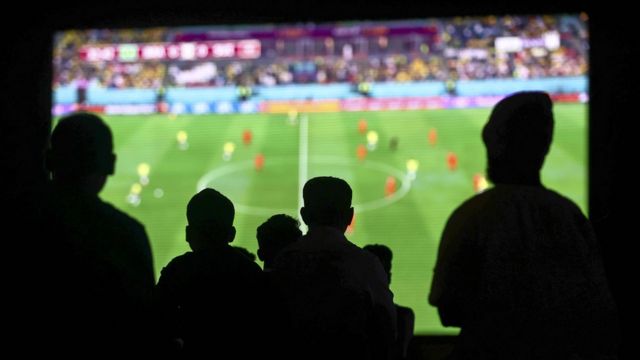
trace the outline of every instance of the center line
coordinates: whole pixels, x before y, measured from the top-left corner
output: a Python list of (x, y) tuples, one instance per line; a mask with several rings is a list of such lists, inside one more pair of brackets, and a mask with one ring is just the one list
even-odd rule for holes
[[(299, 138), (299, 167), (298, 172), (299, 176), (298, 199), (298, 212), (304, 206), (303, 195), (303, 189), (308, 177), (308, 119), (306, 114), (300, 115)], [(301, 230), (306, 234), (307, 226), (300, 217)]]

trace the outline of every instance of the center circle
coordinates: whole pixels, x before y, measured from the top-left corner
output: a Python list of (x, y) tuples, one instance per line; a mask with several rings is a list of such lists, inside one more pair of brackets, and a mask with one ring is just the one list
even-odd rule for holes
[[(396, 192), (389, 196), (359, 203), (353, 205), (355, 212), (360, 213), (381, 208), (398, 201), (408, 193), (411, 187), (411, 179), (402, 171), (387, 164), (374, 161), (366, 160), (362, 162), (345, 158), (332, 156), (309, 156), (308, 164), (339, 166), (357, 166), (373, 170), (379, 171), (387, 175), (391, 175), (397, 178), (401, 181), (401, 186)], [(201, 177), (197, 183), (197, 192), (201, 191), (214, 181), (222, 177), (242, 171), (245, 171), (253, 168), (254, 164), (253, 160), (247, 160), (219, 167), (208, 172)], [(278, 213), (297, 213), (299, 209), (264, 207), (233, 203), (237, 212), (248, 215), (263, 216), (269, 216)], [(298, 157), (276, 157), (268, 159), (268, 166), (291, 164), (298, 164)]]

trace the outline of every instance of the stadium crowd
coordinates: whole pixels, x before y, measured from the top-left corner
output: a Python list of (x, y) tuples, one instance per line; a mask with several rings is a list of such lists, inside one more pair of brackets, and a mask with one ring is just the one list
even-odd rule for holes
[[(139, 88), (221, 86), (269, 86), (308, 83), (324, 84), (329, 83), (390, 82), (465, 80), (495, 78), (535, 78), (584, 75), (588, 72), (587, 55), (587, 30), (584, 23), (574, 17), (558, 16), (500, 17), (489, 16), (424, 20), (420, 25), (434, 30), (428, 34), (355, 35), (350, 37), (278, 37), (261, 41), (262, 53), (258, 59), (224, 59), (189, 61), (164, 60), (127, 62), (89, 62), (79, 59), (79, 50), (83, 45), (176, 42), (184, 41), (187, 30), (158, 28), (135, 30), (95, 30), (69, 31), (59, 34), (54, 49), (54, 87), (72, 85), (78, 82), (109, 88)], [(496, 38), (513, 37), (524, 39), (542, 39), (551, 32), (558, 34), (558, 46), (548, 47), (540, 43), (524, 46), (516, 51), (500, 51), (496, 45)]]

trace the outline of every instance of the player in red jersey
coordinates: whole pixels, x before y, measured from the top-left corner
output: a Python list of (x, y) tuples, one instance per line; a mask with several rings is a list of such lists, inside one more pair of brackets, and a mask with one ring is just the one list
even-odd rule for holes
[(252, 133), (250, 130), (246, 129), (247, 130), (244, 130), (242, 137), (243, 143), (246, 145), (250, 145), (252, 141)]
[(477, 173), (473, 175), (473, 188), (475, 193), (479, 193), (487, 189), (489, 186), (488, 182), (484, 175), (480, 173)]
[(388, 176), (385, 183), (385, 197), (389, 197), (393, 195), (396, 191), (397, 183), (396, 178), (393, 176)]
[(365, 158), (367, 154), (367, 149), (363, 144), (359, 144), (357, 148), (357, 154), (358, 160), (363, 161)]
[(458, 159), (456, 154), (452, 152), (449, 152), (447, 155), (447, 162), (448, 166), (451, 171), (455, 171), (457, 169)]
[(368, 126), (367, 121), (364, 119), (360, 119), (358, 123), (358, 129), (359, 133), (364, 134), (365, 134), (366, 131)]
[(437, 131), (435, 128), (431, 128), (428, 133), (428, 141), (431, 146), (435, 146), (437, 143), (437, 137), (438, 139)]
[(256, 171), (260, 171), (263, 169), (265, 161), (265, 158), (263, 154), (262, 153), (258, 153), (255, 157), (254, 159), (254, 163)]

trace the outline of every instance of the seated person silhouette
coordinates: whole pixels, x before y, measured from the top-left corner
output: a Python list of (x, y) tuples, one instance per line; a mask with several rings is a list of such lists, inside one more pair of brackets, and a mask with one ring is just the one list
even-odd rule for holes
[(303, 233), (299, 228), (299, 223), (296, 219), (284, 214), (278, 214), (271, 217), (257, 228), (257, 233), (256, 237), (258, 242), (259, 248), (257, 252), (259, 259), (264, 262), (264, 271), (272, 271), (274, 260), (283, 248), (299, 240)]
[(154, 294), (161, 328), (160, 335), (165, 342), (163, 348), (170, 350), (177, 350), (187, 357), (221, 355), (245, 358), (258, 355), (262, 347), (258, 345), (259, 337), (254, 325), (259, 323), (262, 312), (259, 307), (263, 283), (259, 266), (245, 255), (229, 245), (237, 234), (233, 224), (235, 211), (232, 202), (218, 191), (208, 187), (193, 196), (187, 206), (186, 240), (192, 250), (175, 258), (163, 269)]
[(593, 359), (608, 358), (615, 353), (617, 328), (615, 307), (607, 284), (597, 241), (589, 221), (571, 200), (545, 187), (540, 180), (540, 171), (551, 144), (554, 122), (551, 98), (544, 92), (520, 92), (507, 97), (496, 104), (482, 132), (482, 137), (487, 151), (489, 180), (496, 186), (467, 200), (452, 213), (443, 231), (429, 297), (430, 304), (437, 307), (443, 325), (461, 327), (451, 358), (456, 359)]
[(303, 189), (304, 207), (299, 211), (310, 230), (298, 241), (284, 248), (276, 259), (273, 273), (278, 280), (291, 313), (294, 339), (305, 359), (363, 359), (390, 358), (396, 330), (396, 312), (386, 276), (379, 261), (372, 255), (347, 240), (343, 235), (353, 216), (351, 188), (344, 180), (332, 177), (317, 177), (307, 181)]
[(58, 308), (51, 309), (53, 315), (62, 317), (56, 324), (65, 324), (64, 336), (58, 330), (50, 334), (51, 338), (63, 337), (59, 343), (61, 347), (88, 355), (94, 351), (104, 355), (104, 351), (139, 350), (148, 345), (146, 337), (150, 330), (151, 294), (155, 282), (150, 244), (143, 225), (136, 220), (102, 200), (98, 195), (106, 183), (108, 176), (113, 174), (116, 157), (113, 151), (113, 141), (110, 129), (98, 116), (88, 113), (75, 113), (62, 118), (52, 133), (50, 147), (46, 154), (46, 165), (51, 174), (51, 181), (43, 207), (48, 229), (46, 244), (47, 254), (53, 263), (42, 275), (50, 279), (52, 296), (47, 302), (57, 303)]
[[(394, 355), (394, 359), (407, 359), (409, 352), (409, 346), (414, 334), (415, 314), (411, 308), (402, 306), (397, 304), (395, 304), (397, 315), (397, 325), (398, 333)], [(390, 248), (384, 245), (376, 244), (363, 246), (363, 249), (375, 255), (380, 261), (387, 275), (389, 285), (391, 282), (391, 271), (393, 254)]]

